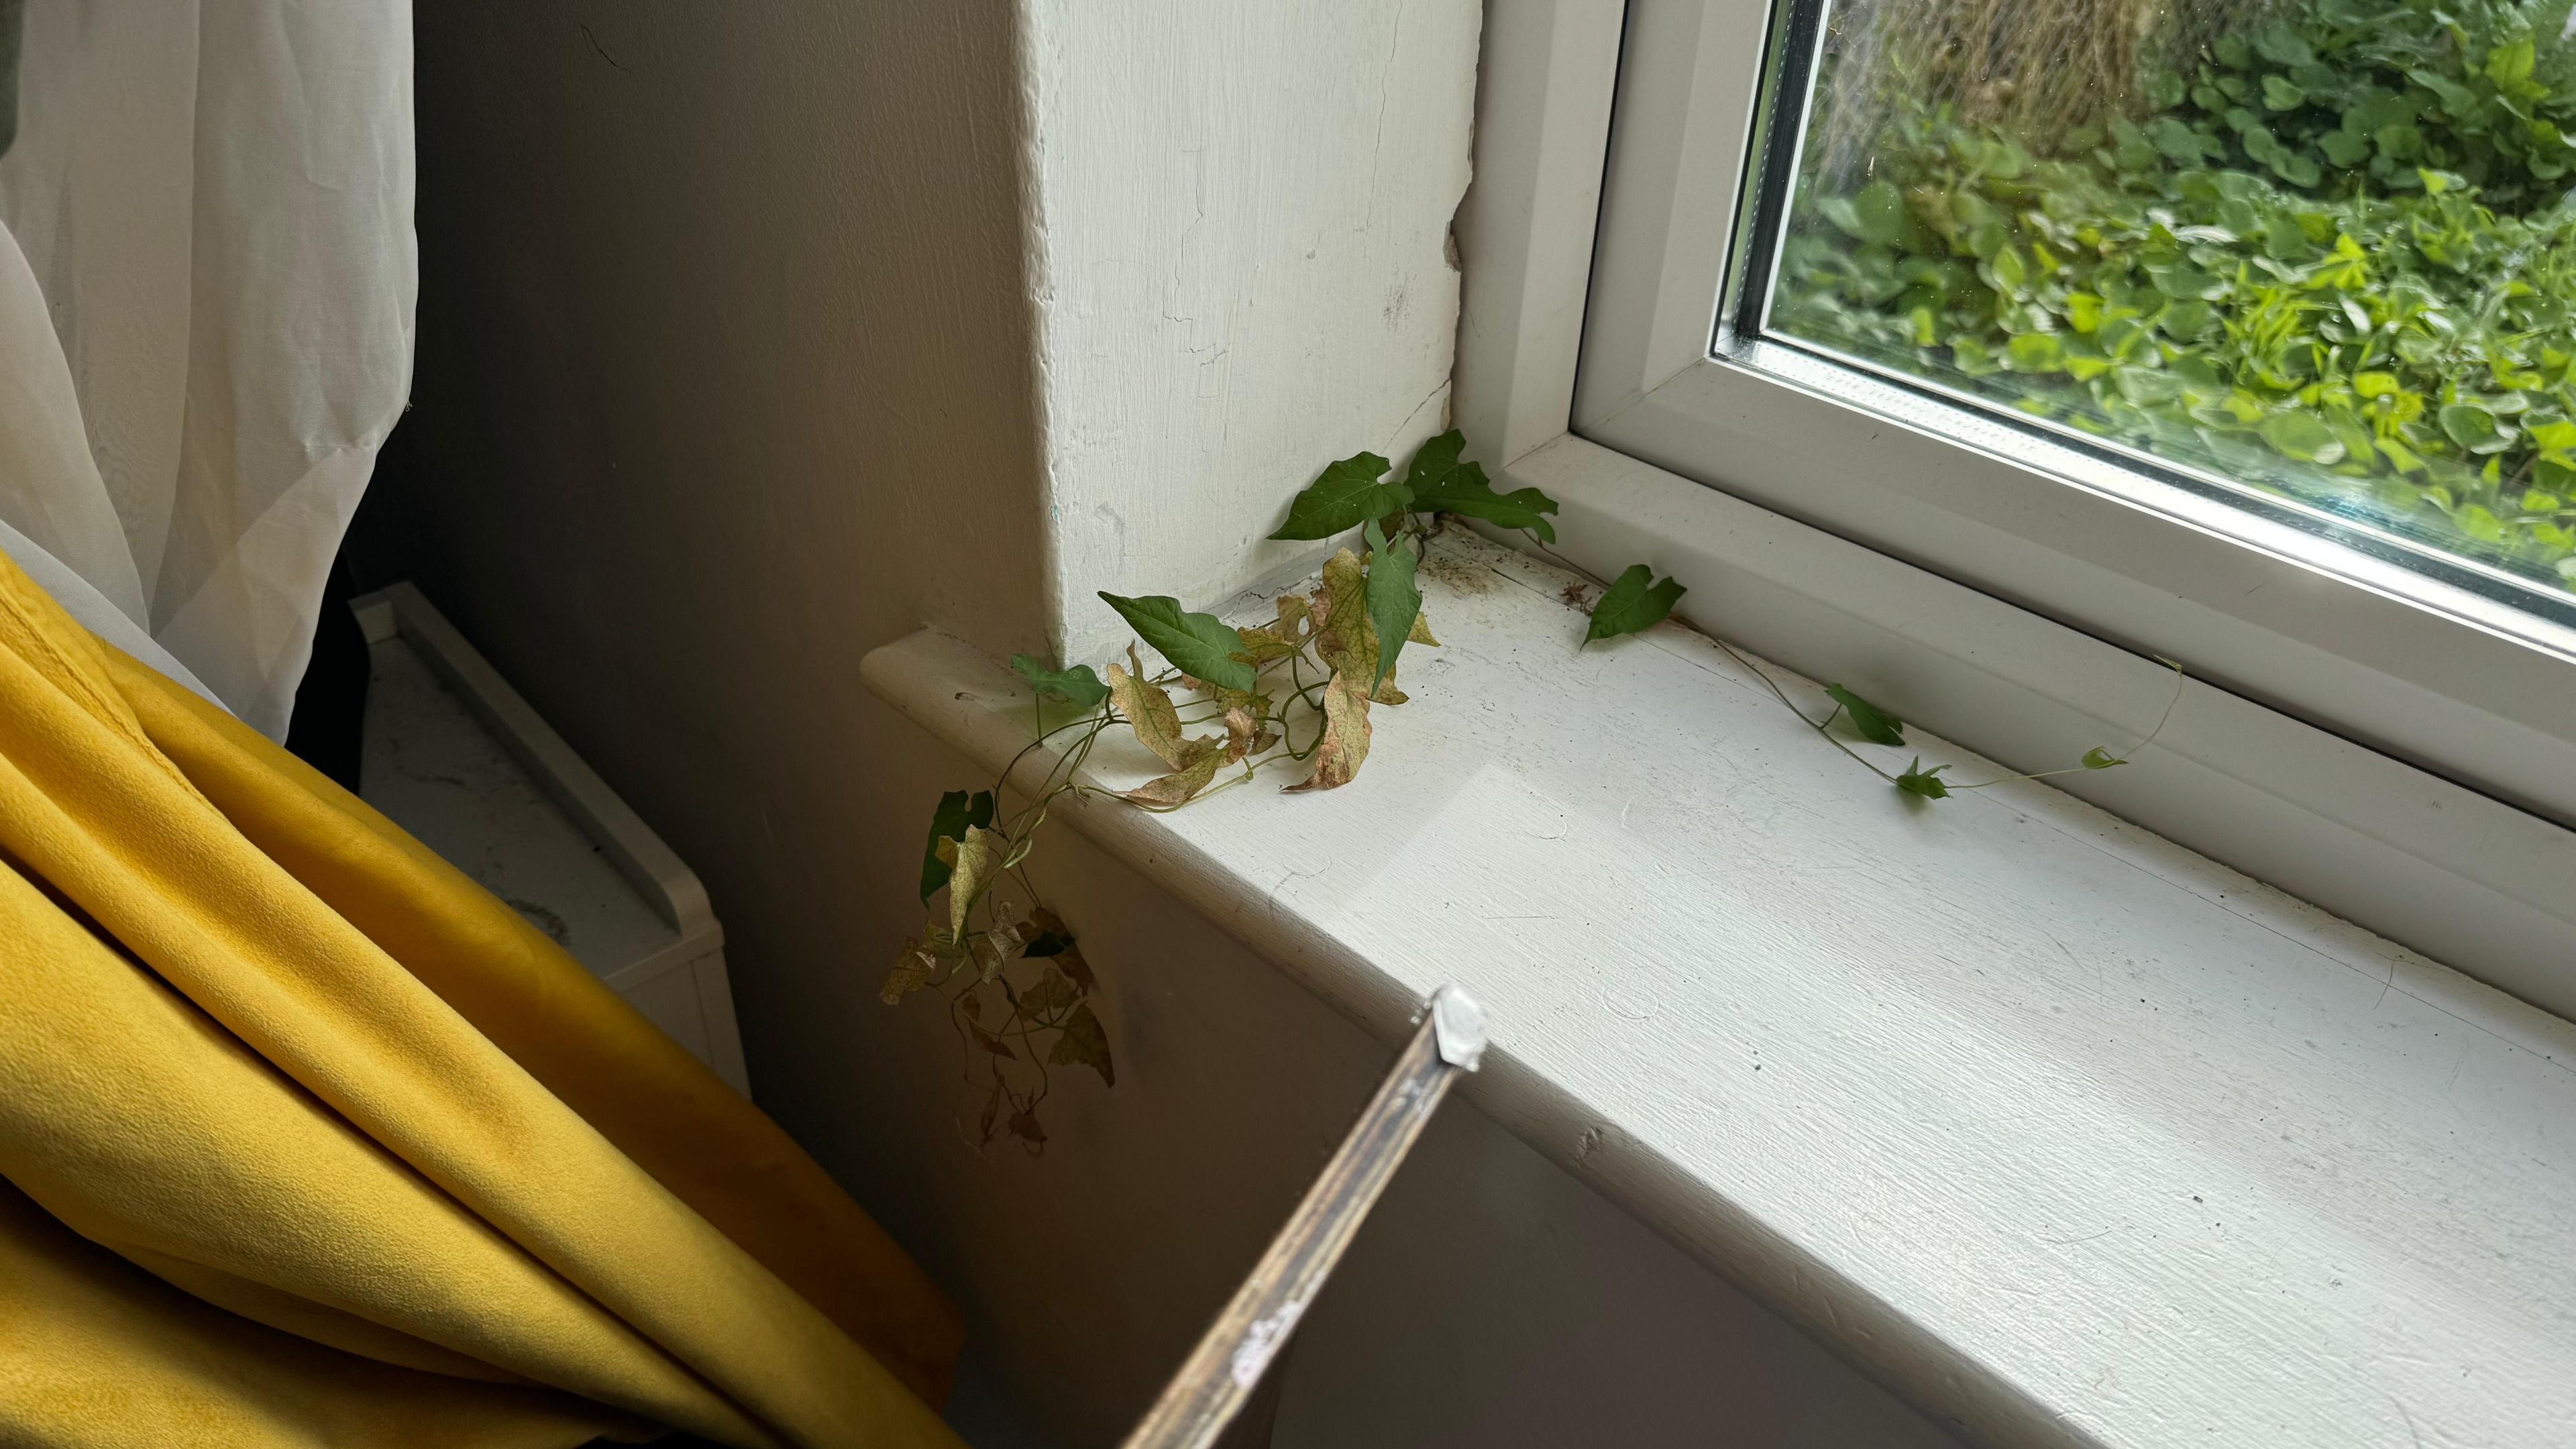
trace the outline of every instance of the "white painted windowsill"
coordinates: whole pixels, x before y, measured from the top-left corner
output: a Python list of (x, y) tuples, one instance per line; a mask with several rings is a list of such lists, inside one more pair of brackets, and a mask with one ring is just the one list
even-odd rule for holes
[[(1406, 650), (1407, 706), (1381, 709), (1362, 777), (1332, 794), (1281, 796), (1282, 770), (1172, 814), (1067, 800), (1054, 816), (1158, 881), (1389, 1042), (1436, 986), (1457, 981), (1488, 1005), (1495, 1044), (1468, 1094), (1500, 1123), (1982, 1444), (2443, 1446), (2576, 1444), (2576, 1028), (2039, 784), (2018, 783), (1929, 805), (1904, 798), (1817, 739), (1710, 642), (1676, 625), (1578, 652), (1582, 618), (1559, 599), (1567, 577), (1475, 538), (1446, 536), (1424, 569), (1427, 614), (1445, 646)], [(1030, 702), (1016, 677), (961, 642), (927, 630), (868, 655), (864, 676), (897, 709), (992, 770), (1028, 742)], [(1154, 771), (1123, 736), (1094, 750), (1091, 779), (1124, 788)], [(2003, 772), (1927, 736), (1908, 748), (1968, 782)], [(1793, 698), (1821, 692), (1782, 672)]]

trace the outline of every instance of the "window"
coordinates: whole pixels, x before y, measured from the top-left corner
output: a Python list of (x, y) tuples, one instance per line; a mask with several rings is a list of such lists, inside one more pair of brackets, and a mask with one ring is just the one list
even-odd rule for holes
[(1569, 421), (1572, 433), (2035, 611), (2133, 653), (2184, 659), (2202, 679), (2561, 823), (2576, 821), (2576, 590), (2558, 566), (2576, 553), (2576, 208), (2576, 43), (2543, 0), (2070, 0), (1931, 6), (1873, 0), (1631, 0), (1620, 15), (1615, 94)]
[(1750, 301), (1745, 326), (1961, 400), (1997, 408), (2224, 487), (2254, 489), (2560, 598), (2576, 578), (2576, 68), (2556, 9), (2488, 0), (2049, 0), (2029, 5), (1863, 2), (1833, 7), (1817, 33), (1794, 154), (1765, 159), (1786, 172), (1776, 255)]
[(1487, 0), (1474, 182), (1457, 229), (1466, 264), (1455, 412), (1479, 451), (1567, 502), (1563, 547), (1598, 569), (1646, 557), (1691, 575), (1698, 622), (1802, 670), (1866, 683), (1933, 730), (2027, 770), (2051, 767), (2168, 678), (2154, 659), (2181, 660), (2209, 708), (2183, 711), (2162, 746), (2197, 783), (2159, 799), (2141, 771), (2055, 781), (2129, 819), (2539, 1002), (2575, 1003), (2576, 638), (2576, 331), (2576, 47), (2565, 6), (2495, 0), (1959, 0)]

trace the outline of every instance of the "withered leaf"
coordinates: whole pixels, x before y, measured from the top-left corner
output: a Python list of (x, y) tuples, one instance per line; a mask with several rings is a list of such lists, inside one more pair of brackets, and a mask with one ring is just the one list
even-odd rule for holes
[(1020, 1109), (1013, 1112), (1007, 1120), (1006, 1127), (1011, 1134), (1035, 1145), (1043, 1145), (1048, 1139), (1036, 1119), (1032, 1109)]
[(994, 821), (995, 804), (992, 792), (977, 792), (970, 797), (966, 791), (949, 791), (943, 795), (936, 808), (926, 844), (920, 897), (925, 903), (948, 881), (950, 867), (938, 848), (943, 840), (961, 837), (968, 824), (989, 827)]
[(1257, 665), (1297, 654), (1303, 647), (1303, 639), (1283, 633), (1280, 625), (1256, 625), (1240, 630), (1246, 647), (1235, 656), (1240, 660)]
[(1440, 642), (1434, 637), (1424, 614), (1417, 612), (1408, 631), (1408, 642), (1440, 647)]
[(1140, 743), (1174, 771), (1184, 771), (1219, 746), (1215, 740), (1184, 738), (1176, 707), (1167, 691), (1145, 679), (1132, 645), (1129, 652), (1134, 671), (1112, 664), (1107, 668), (1107, 681), (1115, 707), (1126, 718)]
[(1059, 916), (1048, 907), (1041, 905), (1034, 908), (1025, 926), (1029, 941), (1022, 954), (1027, 957), (1042, 958), (1057, 956), (1072, 947), (1074, 938)]
[(1190, 745), (1204, 746), (1193, 763), (1182, 769), (1156, 778), (1137, 788), (1124, 792), (1123, 798), (1140, 805), (1161, 809), (1174, 808), (1185, 803), (1208, 786), (1224, 758), (1212, 740), (1191, 740)]
[(1270, 695), (1253, 691), (1228, 689), (1185, 677), (1184, 684), (1225, 709), (1240, 709), (1248, 711), (1257, 717), (1268, 712), (1272, 703)]
[(880, 998), (887, 1005), (898, 1005), (905, 996), (930, 984), (938, 969), (938, 960), (921, 936), (907, 941), (880, 991)]
[(1370, 743), (1369, 702), (1346, 673), (1336, 671), (1323, 694), (1324, 731), (1315, 755), (1313, 773), (1302, 783), (1286, 787), (1286, 793), (1336, 788), (1354, 778), (1366, 757)]
[(991, 1142), (1002, 1098), (1002, 1083), (997, 1079), (981, 1113), (978, 1126), (979, 1133), (978, 1146)]
[(1259, 716), (1240, 707), (1228, 709), (1223, 720), (1229, 736), (1224, 761), (1229, 764), (1266, 753), (1279, 739), (1277, 732), (1263, 729)]
[(951, 930), (960, 941), (966, 938), (968, 917), (975, 902), (999, 874), (1008, 849), (1008, 838), (980, 826), (968, 825), (963, 840), (941, 840), (939, 850), (942, 858), (953, 868), (949, 884)]
[(1015, 923), (977, 934), (972, 939), (972, 950), (979, 967), (979, 980), (989, 982), (1000, 975), (1010, 961), (1019, 954), (1025, 938), (1021, 927)]
[(1017, 1060), (1016, 1054), (1006, 1042), (985, 1027), (971, 1016), (967, 1018), (968, 1030), (981, 1049), (995, 1056)]
[(1050, 1063), (1058, 1065), (1088, 1065), (1100, 1074), (1105, 1085), (1114, 1086), (1114, 1071), (1104, 1029), (1088, 1003), (1084, 1002), (1075, 1006), (1050, 1054)]
[(1049, 1018), (1075, 1004), (1083, 993), (1061, 969), (1051, 965), (1035, 984), (1020, 994), (1020, 1008), (1023, 1014), (1034, 1019)]
[(1074, 983), (1079, 990), (1087, 994), (1097, 987), (1097, 979), (1078, 946), (1068, 944), (1064, 950), (1052, 958), (1054, 962)]

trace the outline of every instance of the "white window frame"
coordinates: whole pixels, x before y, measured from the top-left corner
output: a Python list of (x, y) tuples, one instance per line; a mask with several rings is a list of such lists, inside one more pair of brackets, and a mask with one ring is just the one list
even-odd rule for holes
[(2254, 508), (2057, 443), (1798, 349), (1724, 336), (1719, 325), (1775, 14), (1770, 0), (1489, 0), (1479, 85), (1476, 178), (1458, 223), (1466, 276), (1454, 412), (1480, 454), (1565, 500), (1565, 550), (1598, 571), (1646, 556), (1693, 587), (1683, 609), (1698, 624), (1805, 671), (1851, 681), (1928, 727), (2023, 769), (2048, 768), (2155, 713), (2173, 678), (2152, 656), (2183, 660), (2192, 679), (2156, 762), (2062, 781), (2069, 791), (2567, 1017), (2576, 1010), (2576, 609), (2517, 609), (2472, 567), (2428, 577), (2370, 538), (2299, 527), (2292, 504)]

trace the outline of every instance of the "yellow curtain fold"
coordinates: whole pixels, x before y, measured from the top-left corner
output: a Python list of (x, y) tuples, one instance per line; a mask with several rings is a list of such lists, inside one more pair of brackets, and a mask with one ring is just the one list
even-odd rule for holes
[[(0, 1205), (0, 1257), (50, 1263), (49, 1276), (0, 1275), (0, 1336), (76, 1319), (123, 1364), (22, 1373), (0, 1361), (0, 1442), (239, 1446), (573, 1444), (663, 1424), (743, 1447), (954, 1445), (924, 1401), (941, 1398), (960, 1337), (956, 1316), (902, 1252), (774, 1125), (510, 910), (354, 798), (219, 711), (90, 637), (0, 558), (0, 1173), (25, 1196)], [(64, 1400), (132, 1378), (134, 1416), (96, 1398), (87, 1435), (56, 1436)], [(145, 1407), (203, 1400), (218, 1431), (153, 1438)], [(177, 1348), (213, 1324), (233, 1324), (235, 1340)], [(369, 1414), (410, 1400), (437, 1400), (439, 1414)]]

